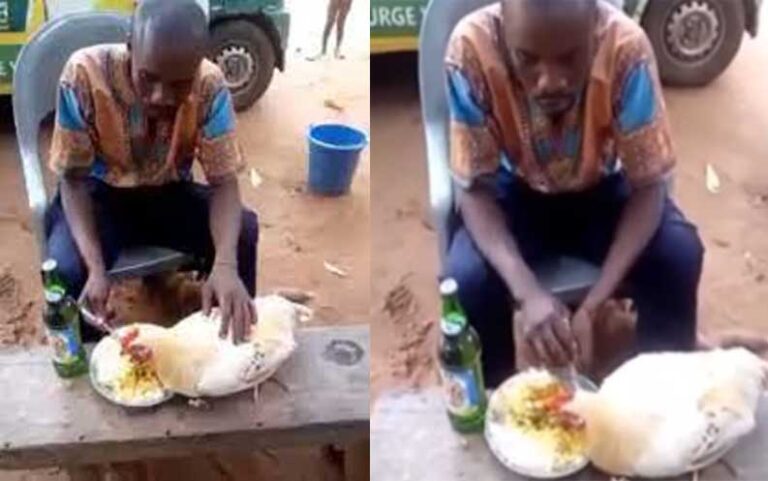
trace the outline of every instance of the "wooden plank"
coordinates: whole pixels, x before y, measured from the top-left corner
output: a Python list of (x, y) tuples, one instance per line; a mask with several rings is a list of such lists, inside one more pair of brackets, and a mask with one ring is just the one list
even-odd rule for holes
[(344, 454), (344, 465), (345, 481), (368, 481), (370, 478), (370, 448), (369, 439), (346, 446)]
[(297, 335), (299, 346), (295, 353), (275, 375), (276, 382), (264, 383), (256, 404), (251, 391), (213, 401), (211, 410), (192, 409), (181, 396), (152, 410), (128, 410), (110, 403), (99, 396), (90, 386), (86, 377), (71, 381), (60, 380), (51, 367), (47, 349), (0, 351), (0, 469), (14, 469), (64, 465), (79, 465), (153, 458), (183, 456), (197, 453), (233, 450), (253, 450), (305, 444), (337, 443), (343, 445), (367, 439), (369, 427), (369, 326), (300, 329)]
[[(474, 480), (491, 481), (521, 481), (528, 479), (510, 472), (496, 460), (486, 445), (482, 435), (462, 436), (452, 430), (446, 416), (440, 392), (435, 389), (422, 392), (407, 392), (389, 393), (379, 398), (374, 407), (371, 422), (371, 479), (378, 481), (460, 481)], [(764, 397), (758, 412), (758, 428), (743, 439), (725, 458), (741, 480), (768, 480), (768, 459), (765, 455), (768, 450), (768, 403)], [(717, 464), (700, 473), (700, 481), (719, 481), (734, 478), (723, 464)], [(610, 478), (591, 467), (565, 480), (582, 481), (606, 481)], [(683, 476), (679, 480), (690, 481), (691, 476)]]

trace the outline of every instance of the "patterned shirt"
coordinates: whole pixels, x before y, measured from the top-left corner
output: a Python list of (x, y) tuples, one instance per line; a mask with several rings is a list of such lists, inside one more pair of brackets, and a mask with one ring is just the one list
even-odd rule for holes
[(501, 10), (499, 3), (479, 10), (464, 18), (456, 27), (449, 43), (446, 60), (448, 91), (451, 116), (451, 167), (455, 178), (462, 187), (469, 187), (477, 177), (495, 174), (501, 168), (512, 171), (535, 190), (546, 193), (581, 191), (596, 185), (603, 176), (622, 169), (633, 186), (638, 187), (659, 180), (673, 168), (675, 159), (653, 51), (642, 29), (618, 10), (599, 2), (595, 53), (586, 88), (572, 109), (563, 116), (561, 134), (556, 136), (550, 119), (524, 93), (504, 48)]
[(235, 118), (230, 92), (225, 86), (222, 73), (214, 64), (206, 60), (201, 63), (187, 100), (179, 107), (174, 118), (149, 122), (133, 89), (129, 71), (129, 54), (125, 44), (111, 44), (85, 48), (73, 54), (64, 68), (59, 85), (56, 117), (51, 149), (50, 166), (58, 174), (90, 175), (116, 187), (130, 187), (166, 184), (170, 182), (192, 180), (192, 161), (198, 160), (208, 181), (212, 183), (240, 172), (245, 165), (235, 134)]

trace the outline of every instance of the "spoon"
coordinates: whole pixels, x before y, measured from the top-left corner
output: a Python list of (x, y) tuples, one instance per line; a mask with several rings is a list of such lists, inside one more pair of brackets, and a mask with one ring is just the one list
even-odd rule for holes
[(552, 369), (552, 373), (558, 378), (565, 383), (569, 390), (574, 391), (574, 392), (579, 389), (578, 375), (574, 363), (570, 363), (564, 367), (556, 368)]
[(116, 330), (112, 326), (107, 323), (103, 317), (97, 316), (84, 306), (80, 303), (79, 308), (81, 312), (84, 317), (88, 322), (96, 327), (101, 329), (107, 332), (109, 336), (110, 336), (118, 340), (118, 336)]

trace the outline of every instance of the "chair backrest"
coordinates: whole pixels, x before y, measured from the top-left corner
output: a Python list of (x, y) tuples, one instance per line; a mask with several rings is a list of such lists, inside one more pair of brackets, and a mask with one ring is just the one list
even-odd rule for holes
[(435, 226), (439, 237), (441, 260), (445, 258), (452, 231), (455, 212), (453, 205), (452, 181), (448, 166), (449, 152), (449, 142), (448, 125), (449, 115), (444, 66), (444, 58), (448, 41), (456, 24), (469, 13), (484, 6), (494, 3), (499, 0), (432, 0), (429, 4), (422, 23), (419, 45), (419, 78), (422, 113), (425, 133), (428, 164), (430, 198)]
[(55, 109), (58, 80), (65, 63), (76, 50), (97, 44), (123, 42), (127, 37), (131, 21), (126, 16), (113, 13), (100, 12), (65, 15), (45, 24), (24, 46), (18, 56), (13, 81), (13, 107), (17, 139), (21, 158), (27, 192), (35, 220), (38, 242), (42, 242), (42, 231), (40, 210), (45, 207), (46, 197), (39, 155), (38, 140), (41, 122)]

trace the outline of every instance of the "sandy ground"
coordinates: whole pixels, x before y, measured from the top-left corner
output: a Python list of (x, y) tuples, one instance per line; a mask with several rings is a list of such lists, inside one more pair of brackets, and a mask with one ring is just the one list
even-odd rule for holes
[[(369, 150), (362, 155), (350, 196), (332, 199), (315, 197), (306, 192), (306, 131), (310, 124), (329, 120), (347, 122), (369, 131), (369, 83), (368, 0), (355, 0), (347, 23), (345, 45), (346, 60), (305, 61), (307, 54), (318, 52), (327, 2), (292, 0), (285, 2), (293, 15), (287, 70), (283, 73), (277, 73), (269, 90), (254, 107), (238, 116), (238, 135), (249, 164), (249, 171), (240, 179), (243, 202), (260, 213), (261, 241), (259, 248), (259, 291), (266, 292), (285, 287), (297, 288), (314, 294), (315, 323), (326, 324), (368, 323), (370, 298), (369, 187)], [(0, 102), (0, 279), (0, 344), (34, 343), (42, 340), (39, 261), (27, 214), (26, 200), (16, 147), (9, 101)], [(118, 287), (116, 296), (119, 312), (125, 321), (173, 321), (198, 301), (187, 291), (176, 293), (187, 305), (183, 307), (157, 300), (169, 293), (151, 296), (138, 282)], [(285, 479), (331, 479), (309, 459), (319, 459), (318, 453), (288, 453), (280, 460), (268, 455), (260, 465), (269, 478), (286, 466), (299, 467), (285, 475)], [(63, 479), (59, 474), (32, 473), (0, 474), (1, 481)], [(222, 479), (203, 463), (195, 470), (196, 476), (182, 479)], [(329, 273), (324, 267), (325, 260), (341, 268), (349, 274), (343, 278)], [(252, 168), (263, 180), (256, 189), (251, 182)], [(172, 289), (180, 283), (170, 282)]]
[[(741, 326), (768, 334), (764, 302), (768, 289), (765, 277), (768, 258), (768, 166), (764, 161), (768, 155), (768, 92), (762, 86), (768, 72), (768, 35), (764, 32), (756, 39), (746, 39), (736, 59), (722, 77), (704, 89), (665, 90), (679, 159), (674, 195), (688, 216), (698, 225), (707, 250), (700, 296), (700, 326), (706, 332)], [(416, 59), (411, 54), (375, 58), (372, 65), (373, 170), (372, 175), (372, 317), (372, 398), (386, 388), (422, 385), (435, 382), (432, 357), (436, 338), (435, 321), (440, 313), (436, 281), (438, 266), (435, 236), (429, 226), (425, 155), (416, 81)], [(705, 164), (711, 163), (720, 175), (723, 189), (716, 196), (705, 190)], [(768, 20), (768, 11), (763, 8), (763, 18)]]

